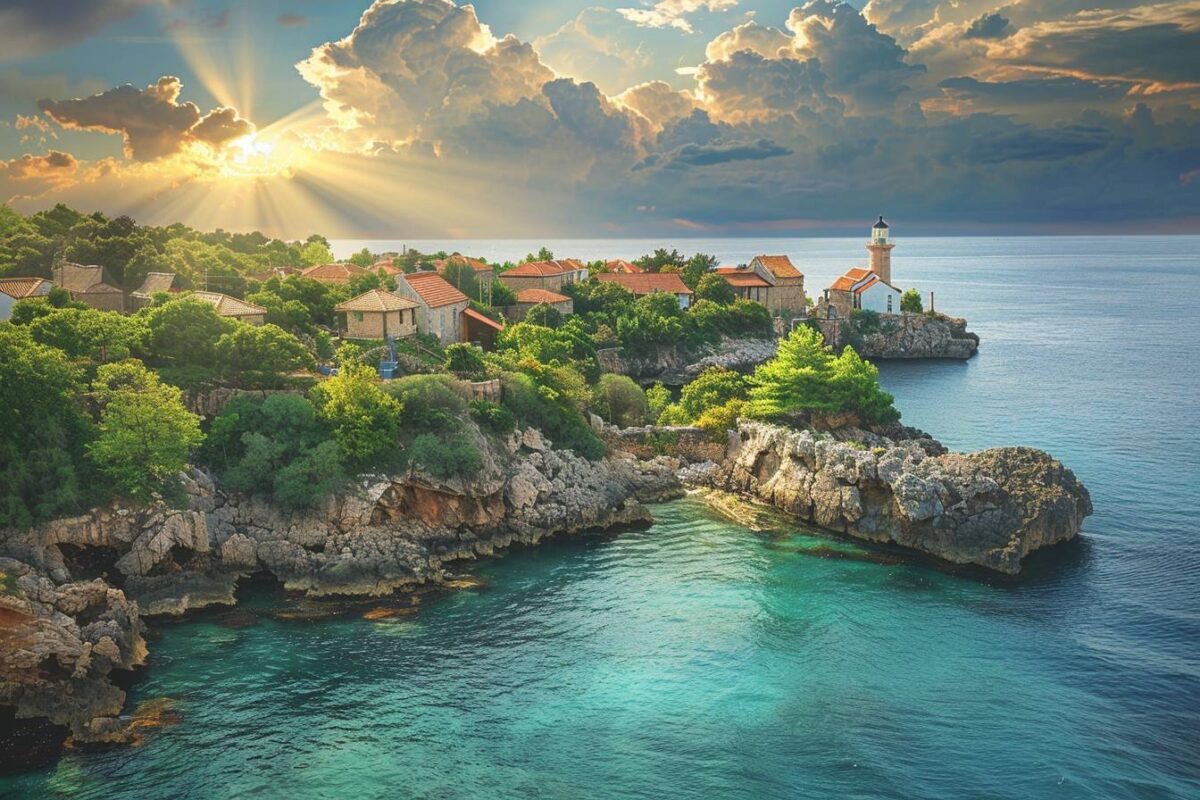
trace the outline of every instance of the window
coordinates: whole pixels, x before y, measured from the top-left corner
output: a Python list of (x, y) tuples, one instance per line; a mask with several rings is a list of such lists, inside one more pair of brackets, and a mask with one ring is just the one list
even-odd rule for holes
[(887, 312), (890, 313), (893, 311), (893, 296), (889, 293), (887, 296)]
[(362, 322), (364, 318), (363, 312), (353, 312), (353, 317), (356, 322)]

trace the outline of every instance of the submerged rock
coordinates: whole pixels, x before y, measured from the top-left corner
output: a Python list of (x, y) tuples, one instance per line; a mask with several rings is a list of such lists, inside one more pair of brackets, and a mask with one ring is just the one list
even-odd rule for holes
[(747, 494), (825, 529), (873, 542), (894, 543), (958, 564), (973, 564), (1010, 575), (1020, 573), (1022, 560), (1037, 549), (1074, 538), (1092, 509), (1089, 493), (1071, 471), (1043, 451), (1021, 447), (1000, 448), (968, 454), (946, 453), (931, 440), (920, 438), (893, 440), (872, 433), (872, 447), (807, 430), (797, 431), (760, 423), (742, 422), (725, 461), (706, 477), (715, 488)]

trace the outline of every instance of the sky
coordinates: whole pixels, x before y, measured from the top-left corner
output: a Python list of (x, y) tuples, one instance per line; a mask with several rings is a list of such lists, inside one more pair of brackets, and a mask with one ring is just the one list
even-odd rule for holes
[(337, 238), (486, 238), (552, 236), (765, 236), (858, 231), (881, 213), (911, 233), (1200, 233), (1200, 0), (1154, 3), (1135, 0), (874, 0), (859, 2), (748, 0), (480, 0), (472, 5), (428, 0), (0, 0), (0, 200), (28, 213), (63, 201), (81, 210), (130, 215), (142, 222), (301, 236), (315, 230)]

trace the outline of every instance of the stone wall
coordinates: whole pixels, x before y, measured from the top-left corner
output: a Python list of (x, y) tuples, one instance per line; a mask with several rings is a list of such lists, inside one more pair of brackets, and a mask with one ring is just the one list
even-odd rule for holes
[(839, 350), (846, 345), (853, 346), (862, 357), (881, 359), (918, 359), (923, 358), (968, 359), (978, 351), (979, 337), (966, 329), (967, 320), (937, 314), (879, 314), (879, 330), (867, 333), (861, 332), (861, 321), (841, 315), (835, 320), (820, 316), (809, 318), (821, 331), (827, 343)]

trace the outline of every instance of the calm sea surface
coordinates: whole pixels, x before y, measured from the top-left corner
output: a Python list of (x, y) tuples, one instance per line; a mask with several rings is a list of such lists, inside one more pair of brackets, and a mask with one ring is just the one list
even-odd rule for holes
[[(428, 598), (418, 615), (398, 621), (283, 622), (268, 615), (280, 600), (267, 591), (247, 592), (246, 608), (261, 615), (258, 625), (230, 629), (212, 615), (160, 627), (149, 665), (132, 688), (132, 701), (176, 697), (182, 723), (148, 731), (141, 747), (70, 753), (47, 770), (0, 780), (0, 796), (83, 798), (1200, 798), (1200, 366), (1200, 238), (901, 239), (893, 257), (895, 283), (937, 293), (939, 309), (967, 316), (984, 344), (971, 362), (887, 364), (881, 373), (909, 421), (961, 450), (1021, 442), (1049, 449), (1075, 470), (1091, 489), (1096, 508), (1080, 543), (1037, 559), (1021, 582), (981, 582), (916, 563), (885, 564), (816, 555), (861, 550), (791, 528), (776, 535), (754, 534), (719, 520), (694, 499), (659, 506), (653, 528), (613, 538), (563, 540), (478, 565), (486, 587)], [(860, 240), (689, 240), (674, 245), (739, 263), (761, 250), (788, 252), (807, 275), (811, 293), (863, 258)], [(654, 242), (547, 242), (562, 257), (637, 256)], [(516, 257), (544, 242), (478, 242), (448, 246), (492, 258)]]

